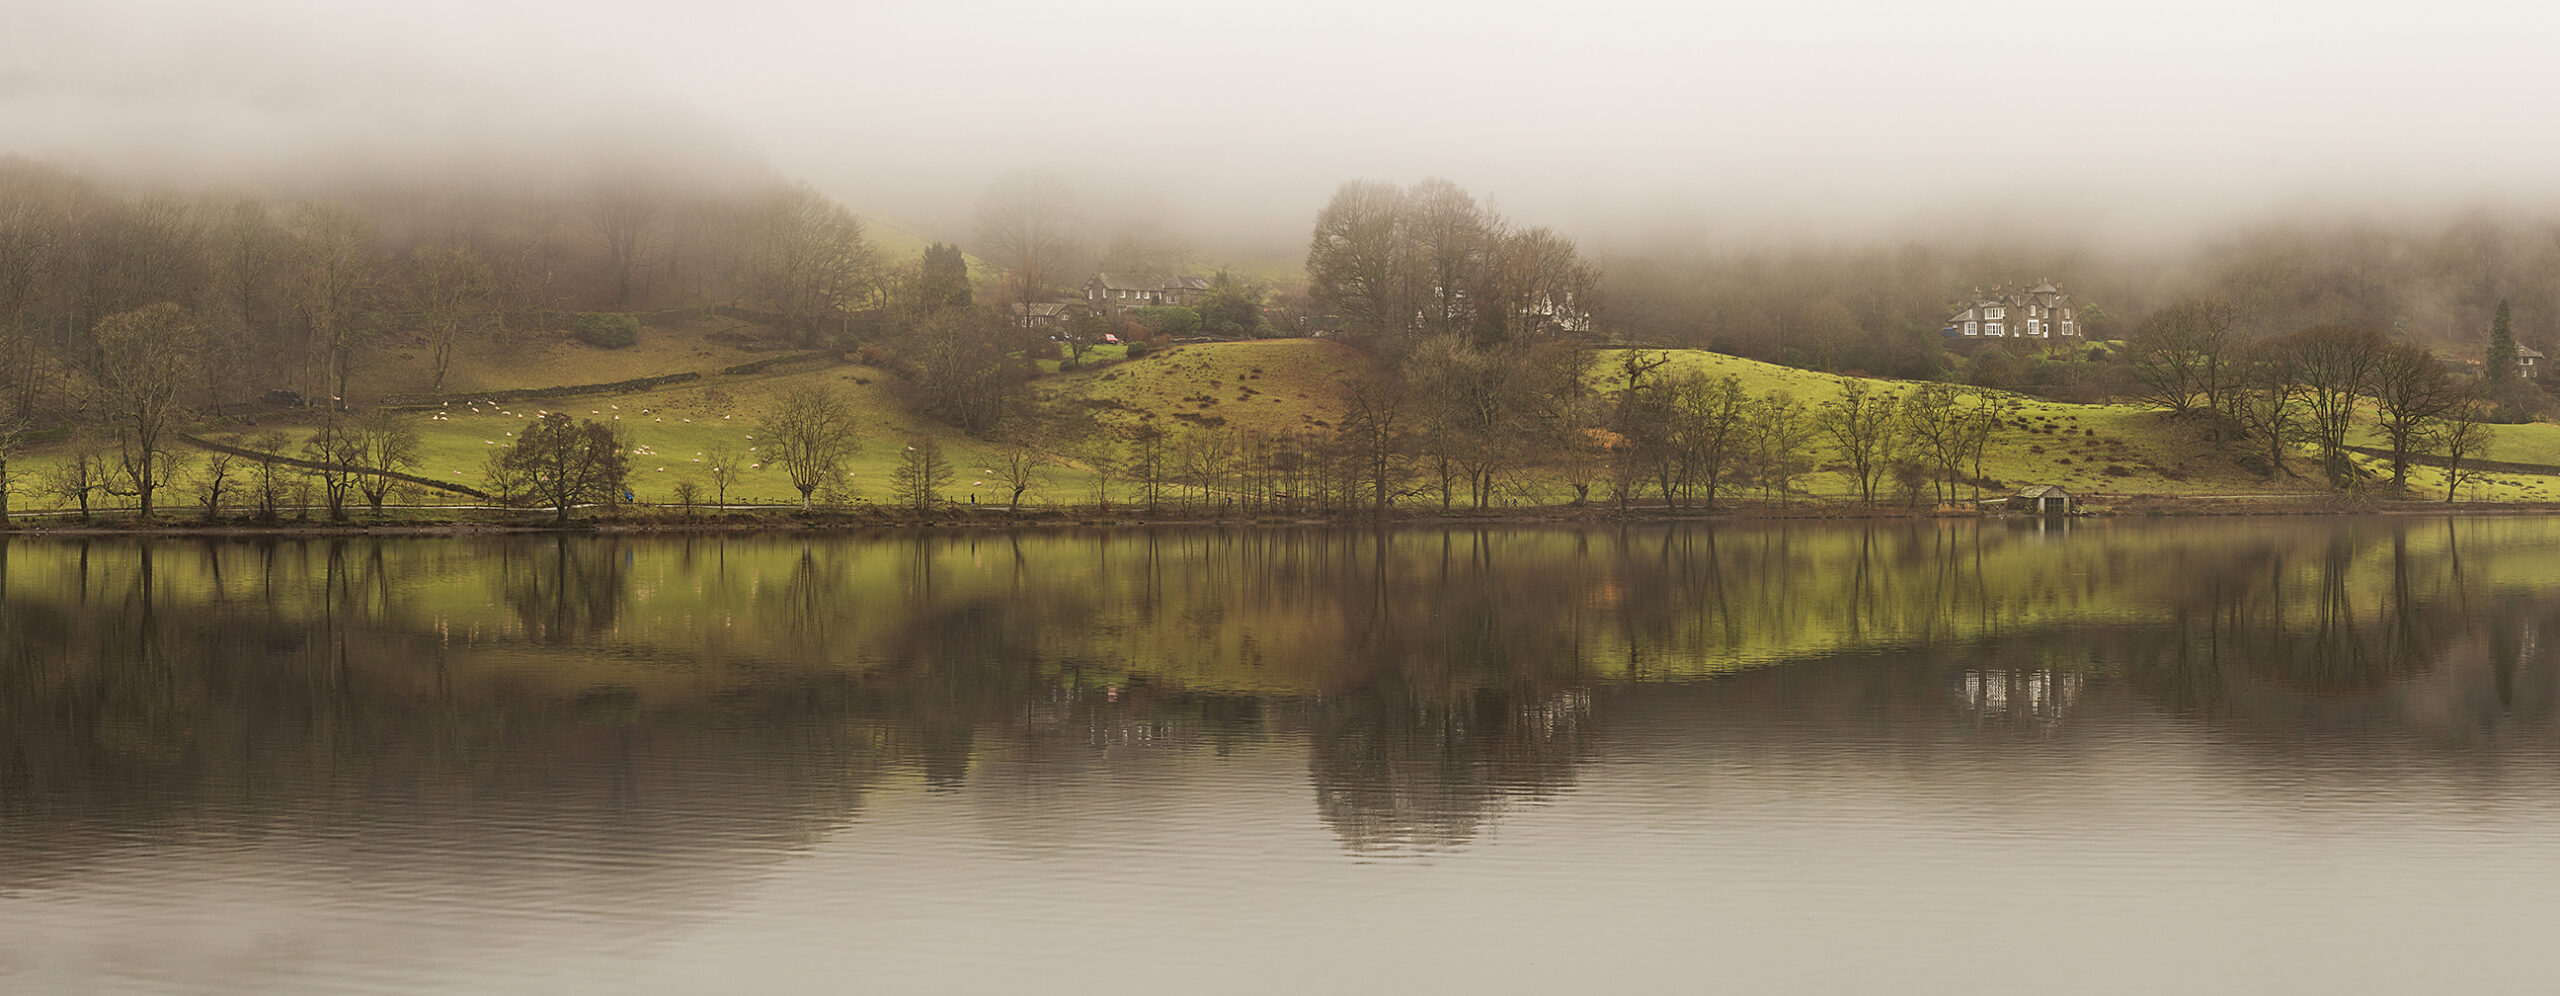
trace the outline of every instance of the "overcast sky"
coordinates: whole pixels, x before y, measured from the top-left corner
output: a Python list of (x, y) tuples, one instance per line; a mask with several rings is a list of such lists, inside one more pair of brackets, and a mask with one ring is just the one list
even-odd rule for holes
[(1298, 228), (1342, 179), (1448, 176), (1525, 219), (1613, 232), (1804, 223), (1838, 231), (1897, 226), (1993, 203), (2060, 206), (2078, 220), (2117, 232), (2210, 224), (2233, 213), (2485, 200), (2546, 203), (2560, 183), (2560, 5), (2459, 0), (2407, 3), (2156, 0), (2080, 5), (2050, 2), (1460, 3), (1318, 0), (1242, 5), (1141, 0), (1041, 4), (924, 0), (816, 4), (747, 0), (418, 0), (394, 5), (325, 0), (0, 0), (0, 148), (115, 170), (233, 176), (335, 164), (436, 171), (471, 162), (539, 163), (554, 150), (597, 142), (700, 163), (751, 161), (815, 183), (861, 210), (934, 229), (955, 224), (985, 181), (1015, 168), (1051, 169), (1098, 189), (1142, 192), (1187, 227)]

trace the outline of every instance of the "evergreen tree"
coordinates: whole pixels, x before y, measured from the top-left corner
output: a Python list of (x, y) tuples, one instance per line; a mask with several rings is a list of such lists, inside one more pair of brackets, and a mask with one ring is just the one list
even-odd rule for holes
[(969, 308), (972, 303), (972, 292), (969, 284), (966, 259), (957, 246), (935, 242), (925, 249), (921, 260), (919, 296), (922, 309), (929, 312), (946, 308)]
[(2509, 302), (2501, 298), (2497, 306), (2484, 362), (2483, 377), (2492, 381), (2504, 381), (2516, 375), (2518, 347), (2512, 332)]
[(1262, 290), (1234, 279), (1226, 270), (1220, 270), (1215, 275), (1208, 290), (1196, 307), (1202, 331), (1217, 335), (1244, 337), (1261, 335), (1266, 328), (1261, 306)]

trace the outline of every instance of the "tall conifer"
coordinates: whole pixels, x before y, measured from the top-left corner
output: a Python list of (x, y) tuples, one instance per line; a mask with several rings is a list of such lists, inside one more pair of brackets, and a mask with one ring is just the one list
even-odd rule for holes
[(2501, 299), (2497, 306), (2484, 361), (2483, 376), (2491, 381), (2502, 381), (2515, 375), (2517, 371), (2518, 347), (2512, 332), (2510, 306), (2507, 300)]

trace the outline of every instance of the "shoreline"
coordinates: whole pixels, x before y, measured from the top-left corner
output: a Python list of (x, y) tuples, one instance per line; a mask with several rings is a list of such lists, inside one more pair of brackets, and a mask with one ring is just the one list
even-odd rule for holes
[[(1873, 507), (1844, 504), (1765, 505), (1754, 503), (1707, 509), (1628, 508), (1572, 505), (1486, 511), (1399, 510), (1382, 517), (1291, 514), (1240, 515), (1161, 510), (1075, 508), (1028, 510), (1018, 513), (983, 509), (959, 514), (922, 516), (871, 510), (775, 510), (770, 514), (605, 514), (556, 521), (546, 516), (475, 520), (399, 519), (324, 521), (286, 521), (102, 518), (67, 524), (16, 522), (0, 525), (0, 538), (155, 536), (245, 538), (322, 538), (364, 536), (423, 538), (516, 535), (714, 535), (850, 533), (888, 531), (994, 531), (1047, 528), (1137, 529), (1190, 526), (1248, 527), (1617, 524), (1822, 521), (2034, 521), (2048, 516), (1962, 507)], [(2231, 498), (2128, 495), (2069, 515), (2071, 519), (2348, 516), (2513, 516), (2560, 514), (2560, 502), (2359, 501), (2335, 496), (2250, 496)]]

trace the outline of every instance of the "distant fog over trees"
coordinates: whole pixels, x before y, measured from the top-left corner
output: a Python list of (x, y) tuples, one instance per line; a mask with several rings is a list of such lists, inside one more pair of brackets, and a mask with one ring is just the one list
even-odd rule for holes
[(2134, 252), (2041, 237), (2015, 246), (1970, 239), (1760, 246), (1724, 246), (1703, 235), (1692, 241), (1663, 239), (1605, 255), (1606, 325), (1635, 340), (1699, 347), (1802, 366), (1900, 376), (1928, 376), (1948, 309), (1978, 287), (2051, 278), (2095, 308), (2085, 339), (2121, 339), (2154, 311), (2193, 297), (2225, 301), (2238, 324), (2272, 334), (2320, 324), (2352, 324), (2393, 332), (2470, 360), (2483, 355), (2498, 301), (2511, 301), (2514, 341), (2545, 351), (2560, 341), (2560, 215), (2471, 213), (2397, 223), (2308, 220), (2264, 223), (2221, 233), (2184, 252)]

